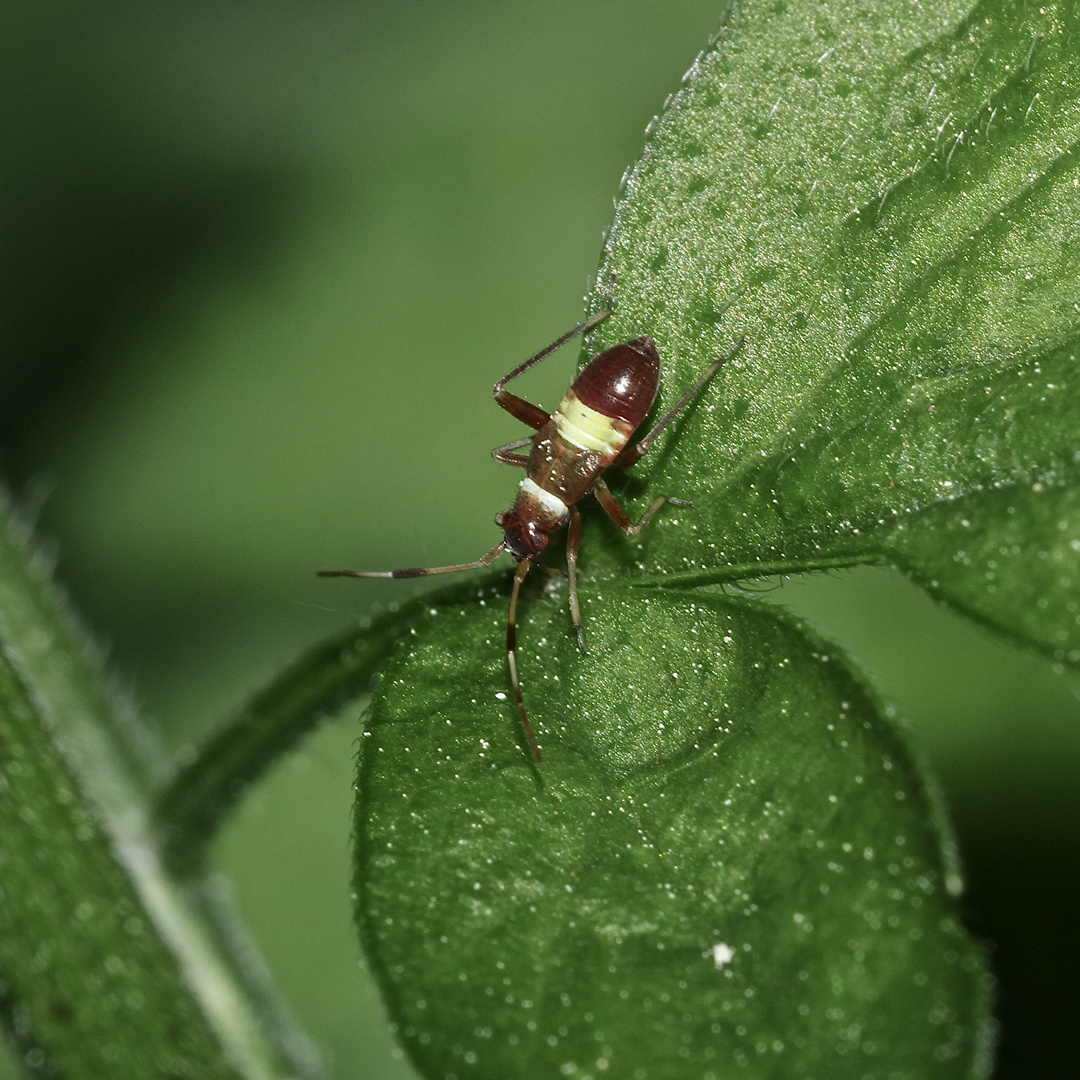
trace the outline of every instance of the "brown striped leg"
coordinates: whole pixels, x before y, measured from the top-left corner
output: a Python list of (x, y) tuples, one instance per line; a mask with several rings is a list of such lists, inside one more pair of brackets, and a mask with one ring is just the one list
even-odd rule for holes
[(336, 577), (340, 576), (362, 578), (410, 578), (440, 574), (460, 572), (482, 568), (492, 564), (505, 549), (505, 543), (501, 542), (479, 559), (469, 563), (438, 567), (416, 568), (408, 568), (382, 572), (367, 572), (348, 570), (318, 571), (317, 577)]
[(581, 515), (576, 505), (572, 509), (568, 531), (566, 552), (569, 583), (569, 599), (572, 621), (577, 634), (580, 649), (583, 654), (587, 653), (579, 604), (577, 581), (577, 562), (581, 533)]
[(541, 408), (504, 389), (505, 385), (538, 363), (575, 336), (587, 332), (611, 313), (611, 308), (604, 308), (504, 375), (493, 387), (493, 396), (498, 404), (524, 423), (537, 430), (550, 420), (550, 414)]
[[(648, 451), (657, 436), (674, 418), (700, 391), (713, 376), (745, 343), (745, 337), (739, 340), (726, 354), (709, 366), (704, 373), (680, 399), (676, 404), (663, 415), (647, 435), (640, 441), (625, 448), (614, 461), (614, 465), (626, 467), (636, 464)], [(651, 515), (651, 510), (644, 520)]]
[(693, 506), (690, 502), (667, 496), (660, 496), (651, 505), (638, 522), (634, 523), (612, 494), (602, 479), (598, 477), (593, 488), (593, 492), (605, 511), (611, 519), (626, 535), (633, 536), (640, 532), (662, 505), (669, 502), (681, 506)]
[(491, 451), (492, 458), (498, 463), (521, 467), (527, 467), (529, 458), (525, 455), (512, 452), (532, 443), (533, 437), (523, 438), (496, 448)]
[(527, 714), (518, 675), (516, 660), (516, 611), (520, 587), (532, 565), (532, 559), (524, 559), (519, 564), (515, 573), (510, 603), (507, 627), (507, 654), (512, 684), (522, 720), (525, 733), (531, 748), (538, 763), (542, 762), (542, 756), (531, 727)]

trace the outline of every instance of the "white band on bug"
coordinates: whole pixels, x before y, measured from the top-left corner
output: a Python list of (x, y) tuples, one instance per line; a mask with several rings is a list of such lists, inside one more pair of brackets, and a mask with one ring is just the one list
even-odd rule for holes
[(520, 482), (520, 489), (525, 495), (539, 503), (549, 515), (559, 520), (569, 515), (569, 508), (561, 499), (540, 487), (527, 476)]
[(555, 415), (557, 431), (563, 439), (582, 450), (597, 452), (613, 456), (618, 453), (627, 442), (627, 436), (616, 428), (611, 418), (585, 405), (570, 390), (560, 404)]

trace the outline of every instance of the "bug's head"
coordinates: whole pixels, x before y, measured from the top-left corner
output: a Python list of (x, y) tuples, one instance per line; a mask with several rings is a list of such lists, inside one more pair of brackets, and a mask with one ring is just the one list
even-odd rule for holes
[(537, 521), (522, 515), (513, 510), (507, 510), (496, 515), (494, 522), (505, 530), (505, 547), (519, 562), (537, 555), (546, 548), (549, 538), (548, 534)]

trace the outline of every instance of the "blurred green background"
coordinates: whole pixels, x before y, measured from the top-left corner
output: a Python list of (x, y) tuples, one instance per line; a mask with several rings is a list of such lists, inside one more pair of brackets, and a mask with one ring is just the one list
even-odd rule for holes
[[(570, 0), (361, 3), (294, 0), (92, 4), (18, 0), (0, 9), (0, 230), (0, 471), (58, 556), (58, 573), (97, 639), (107, 646), (112, 669), (180, 758), (249, 692), (305, 647), (401, 594), (402, 584), (316, 580), (316, 568), (434, 564), (474, 559), (494, 542), (492, 516), (509, 501), (512, 482), (487, 453), (520, 432), (488, 399), (494, 378), (577, 321), (621, 172), (640, 154), (645, 126), (718, 25), (718, 0)], [(791, 581), (765, 591), (844, 643), (913, 725), (936, 767), (955, 815), (971, 886), (965, 900), (971, 928), (988, 942), (999, 977), (1003, 1078), (1077, 1076), (1078, 868), (1080, 683), (934, 606), (893, 573), (867, 570)], [(216, 858), (276, 978), (338, 1079), (387, 1080), (414, 1075), (396, 1053), (349, 930), (349, 809), (359, 706), (350, 707), (248, 797), (216, 847)], [(530, 377), (527, 394), (552, 405), (570, 376), (571, 351)]]

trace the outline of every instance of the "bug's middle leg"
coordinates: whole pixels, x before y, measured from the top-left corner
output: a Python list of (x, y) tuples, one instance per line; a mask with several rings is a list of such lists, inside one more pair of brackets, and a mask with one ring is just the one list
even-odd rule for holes
[(528, 464), (529, 456), (513, 452), (532, 443), (533, 439), (529, 437), (517, 440), (491, 450), (492, 458), (498, 463), (525, 468)]
[(644, 513), (639, 521), (635, 523), (618, 502), (602, 479), (598, 477), (592, 490), (597, 499), (610, 518), (627, 536), (638, 535), (662, 505), (669, 502), (680, 506), (692, 506), (690, 502), (664, 495), (657, 498)]

